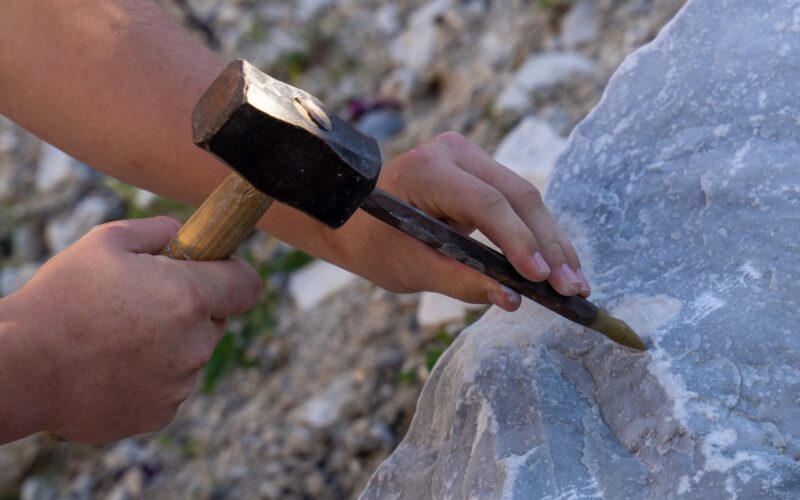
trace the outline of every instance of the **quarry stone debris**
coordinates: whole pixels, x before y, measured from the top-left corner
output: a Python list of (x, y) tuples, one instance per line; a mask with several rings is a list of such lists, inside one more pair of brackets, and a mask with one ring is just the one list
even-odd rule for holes
[(423, 391), (411, 429), (399, 447), (376, 471), (361, 498), (378, 498), (797, 498), (800, 494), (800, 314), (797, 306), (800, 245), (800, 103), (800, 1), (691, 0), (653, 42), (629, 56), (617, 71), (597, 108), (575, 129), (557, 165), (548, 191), (549, 203), (577, 246), (595, 290), (592, 298), (631, 324), (653, 346), (647, 354), (631, 353), (528, 302), (515, 315), (493, 310), (463, 334), (439, 361)]

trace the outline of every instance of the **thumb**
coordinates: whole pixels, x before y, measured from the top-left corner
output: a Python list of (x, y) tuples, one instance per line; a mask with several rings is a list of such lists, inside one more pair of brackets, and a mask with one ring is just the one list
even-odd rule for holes
[(135, 253), (157, 254), (166, 246), (182, 225), (176, 220), (166, 216), (159, 216), (150, 218), (114, 221), (96, 227), (88, 234), (94, 237), (103, 238), (107, 244), (119, 250)]
[(257, 305), (261, 297), (263, 289), (263, 281), (255, 268), (246, 261), (238, 257), (234, 257), (224, 261), (180, 261), (180, 265), (190, 270), (194, 275), (194, 281), (198, 288), (208, 300), (211, 318), (216, 319), (224, 319), (232, 315), (246, 312)]

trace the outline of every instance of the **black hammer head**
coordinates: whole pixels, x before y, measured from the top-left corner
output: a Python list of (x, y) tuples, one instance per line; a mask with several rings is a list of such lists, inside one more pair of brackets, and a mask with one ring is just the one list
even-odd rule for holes
[(380, 153), (376, 142), (351, 127), (328, 109), (312, 95), (270, 77), (244, 60), (236, 60), (229, 64), (208, 89), (196, 106), (193, 115), (194, 142), (222, 160), (263, 193), (304, 212), (333, 228), (343, 225), (375, 187), (381, 164)]

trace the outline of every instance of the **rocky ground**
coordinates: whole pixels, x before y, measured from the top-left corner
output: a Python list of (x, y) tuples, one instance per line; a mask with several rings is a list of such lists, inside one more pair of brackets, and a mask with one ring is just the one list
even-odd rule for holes
[[(236, 320), (205, 381), (205, 388), (185, 403), (177, 420), (164, 431), (101, 447), (53, 444), (38, 436), (0, 448), (0, 498), (224, 498), (350, 498), (356, 496), (379, 462), (389, 454), (408, 428), (418, 394), (431, 365), (461, 327), (478, 314), (428, 294), (395, 296), (317, 263), (293, 273), (305, 259), (262, 235), (255, 235), (243, 251), (263, 273), (270, 286), (259, 311)], [(484, 0), (280, 0), (159, 0), (165, 9), (226, 58), (243, 57), (270, 73), (312, 92), (364, 131), (379, 138), (386, 159), (447, 129), (461, 132), (544, 189), (549, 169), (571, 129), (596, 104), (611, 73), (629, 51), (650, 40), (684, 2), (680, 0), (514, 0), (491, 2)], [(101, 221), (167, 212), (184, 218), (189, 210), (106, 178), (0, 118), (0, 256), (0, 292), (6, 296), (24, 283), (42, 262)]]

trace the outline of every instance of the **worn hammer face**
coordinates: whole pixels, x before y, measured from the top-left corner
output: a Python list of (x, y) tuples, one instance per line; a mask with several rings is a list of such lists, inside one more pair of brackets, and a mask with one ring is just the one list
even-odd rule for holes
[(237, 60), (229, 64), (209, 88), (196, 106), (193, 116), (194, 142), (215, 155), (234, 169), (257, 189), (279, 201), (298, 209), (334, 228), (341, 226), (358, 208), (375, 187), (381, 164), (380, 153), (376, 142), (351, 127), (309, 94), (270, 77), (245, 61)]

